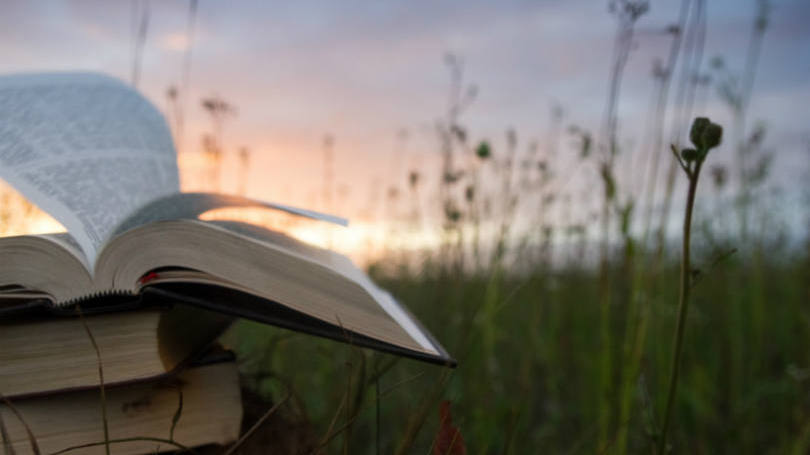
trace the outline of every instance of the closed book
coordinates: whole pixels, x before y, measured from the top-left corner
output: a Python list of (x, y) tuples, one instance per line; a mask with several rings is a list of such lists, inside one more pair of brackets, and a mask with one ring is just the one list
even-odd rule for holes
[[(105, 404), (110, 454), (129, 455), (164, 452), (210, 444), (226, 445), (238, 439), (242, 417), (242, 408), (237, 367), (233, 360), (197, 366), (172, 375), (105, 387)], [(68, 453), (75, 455), (105, 454), (104, 423), (99, 389), (95, 388), (11, 400), (14, 411), (5, 403), (0, 404), (0, 426), (6, 442), (17, 455), (35, 454), (25, 426), (28, 426), (41, 453), (51, 454), (73, 448)]]

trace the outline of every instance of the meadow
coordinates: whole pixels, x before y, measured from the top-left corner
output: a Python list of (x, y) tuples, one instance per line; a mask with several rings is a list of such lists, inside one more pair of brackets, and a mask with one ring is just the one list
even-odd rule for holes
[[(328, 444), (328, 453), (375, 453), (375, 436), (380, 438), (379, 453), (429, 453), (439, 427), (439, 401), (450, 399), (454, 423), (460, 427), (469, 453), (650, 453), (664, 406), (675, 323), (678, 265), (667, 264), (648, 282), (649, 294), (636, 310), (630, 306), (631, 280), (623, 266), (611, 268), (612, 293), (610, 307), (606, 312), (599, 299), (599, 278), (595, 272), (573, 268), (518, 277), (469, 276), (453, 277), (439, 272), (379, 279), (443, 340), (460, 365), (453, 371), (247, 323), (240, 324), (231, 335), (238, 339), (235, 347), (248, 359), (243, 367), (255, 387), (277, 400), (293, 389), (295, 397), (282, 408), (285, 418), (304, 423), (308, 440), (319, 442), (343, 428)], [(810, 435), (808, 412), (808, 281), (810, 262), (806, 254), (774, 261), (770, 249), (748, 259), (730, 258), (711, 272), (711, 276), (696, 286), (687, 328), (681, 380), (670, 438), (676, 453), (807, 453)], [(646, 336), (631, 338), (633, 323), (646, 325)], [(605, 347), (602, 330), (607, 316), (609, 346)], [(641, 344), (638, 354), (627, 345)]]
[[(441, 167), (427, 183), (424, 168), (407, 169), (388, 193), (389, 204), (432, 196), (433, 205), (415, 204), (400, 217), (395, 237), (424, 224), (425, 211), (440, 214), (431, 228), (442, 241), (438, 249), (390, 252), (368, 268), (372, 276), (414, 312), (459, 361), (456, 370), (432, 366), (247, 323), (237, 325), (228, 338), (245, 361), (242, 367), (250, 387), (274, 401), (290, 395), (278, 412), (289, 426), (289, 453), (320, 447), (329, 453), (438, 453), (447, 416), (439, 413), (443, 402), (449, 402), (453, 425), (459, 427), (467, 453), (663, 453), (736, 453), (808, 453), (810, 449), (810, 350), (810, 241), (806, 231), (790, 233), (785, 216), (798, 217), (807, 226), (807, 206), (784, 210), (772, 192), (769, 172), (774, 154), (767, 149), (766, 128), (747, 120), (758, 56), (768, 25), (768, 3), (759, 1), (742, 69), (728, 69), (721, 57), (704, 58), (705, 2), (685, 2), (679, 22), (667, 30), (672, 40), (669, 56), (658, 63), (648, 124), (627, 132), (643, 138), (641, 151), (628, 151), (618, 132), (622, 79), (633, 45), (636, 22), (646, 13), (647, 2), (613, 2), (617, 31), (602, 127), (592, 131), (563, 118), (563, 107), (553, 106), (549, 143), (520, 142), (516, 131), (507, 130), (501, 142), (479, 139), (464, 126), (463, 113), (474, 102), (476, 88), (467, 82), (458, 57), (446, 57), (451, 83), (450, 105), (435, 128)], [(721, 145), (707, 154), (688, 133), (708, 91), (729, 109)], [(671, 378), (681, 295), (691, 291), (689, 313), (684, 313), (678, 389), (674, 392), (666, 442), (661, 443)], [(690, 181), (706, 158), (688, 236), (681, 231)], [(589, 182), (592, 189), (580, 198), (567, 181)], [(684, 238), (691, 239), (690, 262), (682, 272)]]

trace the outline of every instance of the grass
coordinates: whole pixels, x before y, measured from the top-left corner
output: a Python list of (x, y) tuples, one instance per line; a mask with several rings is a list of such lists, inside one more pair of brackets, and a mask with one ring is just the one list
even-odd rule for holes
[[(451, 280), (438, 275), (384, 278), (380, 280), (417, 314), (459, 359), (460, 367), (451, 372), (403, 359), (379, 378), (381, 388), (398, 386), (380, 399), (381, 453), (427, 453), (439, 425), (439, 401), (449, 399), (453, 404), (453, 415), (471, 453), (526, 453), (541, 447), (552, 453), (612, 452), (611, 446), (599, 448), (600, 376), (619, 377), (625, 367), (616, 351), (609, 362), (599, 362), (601, 318), (598, 275), (591, 271), (574, 269), (492, 281), (484, 276)], [(806, 396), (809, 350), (805, 341), (810, 335), (807, 285), (799, 277), (808, 275), (808, 258), (785, 261), (764, 261), (754, 268), (732, 256), (694, 289), (682, 357), (679, 391), (673, 402), (671, 440), (676, 452), (701, 453), (760, 453), (770, 449), (783, 454), (801, 446), (810, 417)], [(281, 331), (244, 322), (232, 333), (248, 376), (259, 367), (271, 370), (295, 386), (312, 423), (325, 434), (346, 393), (346, 365), (364, 355), (367, 363), (384, 363), (389, 356), (368, 352), (357, 353), (343, 346), (298, 335), (279, 338)], [(651, 421), (660, 421), (666, 400), (676, 309), (679, 291), (677, 263), (665, 266), (655, 285), (659, 292), (649, 298), (650, 334), (643, 347), (642, 366), (634, 390), (629, 421), (611, 423), (607, 442), (613, 441), (619, 429), (627, 428), (629, 453), (651, 453), (654, 442)], [(352, 395), (359, 405), (349, 446), (351, 453), (375, 453), (370, 437), (377, 431), (373, 388), (355, 388)], [(612, 269), (614, 315), (621, 314), (629, 284), (618, 269)], [(617, 316), (608, 321), (613, 338), (621, 341), (626, 321)], [(268, 394), (280, 396), (283, 390), (276, 380), (257, 384)], [(488, 314), (478, 312), (488, 295), (495, 295), (497, 310)], [(758, 298), (772, 302), (767, 315), (756, 316)], [(614, 415), (619, 405), (616, 387), (606, 400)], [(332, 443), (326, 453), (341, 451)], [(755, 343), (767, 333), (768, 343)]]
[[(696, 149), (672, 150), (688, 181), (680, 261), (665, 254), (666, 248), (638, 243), (625, 218), (633, 215), (619, 211), (623, 245), (582, 239), (600, 259), (596, 268), (581, 260), (551, 269), (546, 245), (519, 241), (506, 251), (509, 239), (495, 231), (496, 248), (489, 266), (465, 268), (452, 244), (438, 258), (429, 256), (417, 270), (410, 267), (418, 261), (400, 256), (373, 266), (371, 272), (437, 334), (459, 361), (459, 369), (451, 371), (296, 335), (249, 323), (238, 324), (229, 336), (245, 363), (241, 366), (246, 377), (264, 377), (269, 370), (286, 385), (294, 384), (314, 427), (324, 431), (321, 447), (328, 453), (432, 453), (442, 424), (438, 412), (444, 399), (452, 403), (454, 416), (470, 453), (528, 453), (541, 449), (553, 453), (805, 453), (810, 441), (810, 405), (805, 398), (810, 371), (810, 351), (805, 342), (810, 334), (810, 286), (803, 277), (810, 276), (810, 247), (797, 252), (780, 232), (761, 231), (755, 240), (733, 246), (739, 239), (727, 231), (712, 228), (711, 214), (697, 199), (698, 178), (709, 149), (718, 146), (722, 129), (704, 119), (697, 119), (691, 137)], [(354, 411), (345, 413), (341, 451), (330, 442), (339, 416), (351, 401)], [(279, 384), (255, 382), (270, 395), (279, 393)], [(508, 258), (519, 264), (524, 257), (534, 258), (528, 267), (510, 269)], [(748, 207), (762, 217), (770, 217), (768, 205)], [(380, 396), (379, 386), (394, 383), (393, 393)], [(704, 219), (694, 237), (692, 218)], [(375, 381), (366, 381), (369, 364)]]

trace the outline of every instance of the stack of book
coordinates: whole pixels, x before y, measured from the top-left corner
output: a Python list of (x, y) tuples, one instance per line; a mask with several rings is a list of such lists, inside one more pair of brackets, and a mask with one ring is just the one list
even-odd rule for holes
[[(114, 454), (143, 454), (211, 444), (228, 444), (239, 436), (242, 412), (238, 374), (233, 354), (209, 345), (224, 326), (225, 317), (204, 317), (196, 321), (193, 333), (175, 329), (189, 314), (183, 308), (155, 307), (132, 311), (58, 317), (18, 316), (7, 319), (0, 328), (0, 385), (5, 396), (0, 411), (0, 430), (7, 453), (25, 454), (32, 453), (51, 453), (71, 449), (70, 453), (104, 453), (106, 441)], [(104, 382), (103, 399), (101, 392), (102, 377)]]
[(263, 227), (235, 221), (204, 221), (199, 215), (221, 207), (262, 207), (324, 222), (346, 224), (346, 220), (292, 207), (219, 194), (180, 192), (175, 150), (163, 117), (148, 101), (116, 79), (96, 74), (37, 74), (0, 77), (0, 176), (66, 227), (68, 232), (0, 238), (0, 427), (5, 453), (45, 453), (104, 453), (106, 443), (115, 444), (115, 454), (151, 453), (206, 444), (225, 444), (238, 438), (242, 409), (234, 356), (211, 346), (235, 318), (244, 318), (451, 367), (456, 363), (416, 319), (344, 256), (306, 244)]

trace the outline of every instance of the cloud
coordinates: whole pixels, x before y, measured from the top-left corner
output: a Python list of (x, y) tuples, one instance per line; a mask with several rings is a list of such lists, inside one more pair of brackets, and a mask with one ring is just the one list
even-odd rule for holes
[[(562, 103), (567, 113), (566, 120), (597, 131), (604, 108), (608, 70), (616, 24), (604, 1), (534, 2), (447, 2), (439, 1), (363, 2), (277, 2), (200, 2), (193, 44), (185, 34), (188, 9), (187, 2), (151, 2), (149, 33), (144, 51), (141, 89), (161, 108), (166, 109), (166, 88), (179, 82), (184, 52), (192, 45), (191, 93), (186, 114), (186, 143), (195, 146), (211, 121), (199, 107), (199, 98), (217, 93), (238, 106), (240, 115), (225, 126), (226, 138), (231, 146), (249, 145), (272, 178), (266, 185), (276, 189), (287, 185), (305, 195), (320, 177), (319, 146), (323, 133), (335, 133), (341, 162), (338, 179), (364, 184), (376, 171), (390, 167), (396, 130), (404, 127), (416, 132), (409, 148), (435, 156), (435, 140), (428, 126), (446, 110), (449, 76), (441, 55), (450, 50), (465, 58), (465, 80), (478, 85), (481, 94), (462, 120), (476, 138), (502, 139), (504, 128), (515, 127), (525, 140), (544, 135), (551, 101)], [(131, 4), (97, 0), (89, 2), (33, 4), (28, 2), (10, 2), (0, 20), (0, 69), (7, 71), (62, 69), (97, 69), (128, 78), (132, 62)], [(810, 53), (803, 52), (810, 34), (805, 26), (810, 8), (799, 1), (778, 3), (765, 44), (752, 105), (775, 124), (772, 139), (778, 142), (785, 122), (798, 129), (801, 101), (807, 98), (806, 76), (810, 63)], [(628, 65), (619, 110), (623, 125), (641, 124), (653, 86), (649, 71), (653, 57), (665, 55), (669, 39), (657, 32), (677, 19), (679, 2), (654, 2), (651, 13), (639, 23), (638, 45)], [(720, 0), (710, 3), (708, 57), (723, 52), (736, 69), (740, 66), (751, 21), (749, 5), (741, 9), (736, 1)]]

